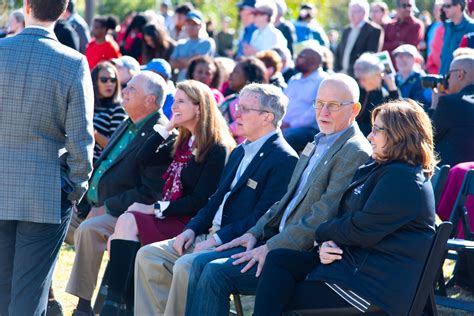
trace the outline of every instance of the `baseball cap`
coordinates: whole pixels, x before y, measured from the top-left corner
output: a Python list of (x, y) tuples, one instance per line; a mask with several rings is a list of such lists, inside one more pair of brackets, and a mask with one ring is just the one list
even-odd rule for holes
[(246, 7), (253, 8), (255, 7), (256, 0), (242, 0), (235, 5), (240, 9), (242, 9)]
[(140, 70), (140, 65), (136, 59), (130, 56), (122, 56), (118, 58), (111, 59), (111, 62), (115, 65), (127, 68), (128, 69), (133, 72), (138, 73)]
[(400, 53), (407, 53), (416, 58), (420, 58), (421, 56), (416, 47), (412, 45), (408, 44), (405, 44), (398, 46), (392, 53), (393, 56)]
[(142, 70), (147, 71), (152, 71), (159, 74), (167, 80), (171, 77), (171, 67), (169, 63), (165, 60), (160, 58), (154, 58), (147, 64), (141, 67)]
[(201, 13), (198, 11), (190, 11), (186, 16), (186, 20), (191, 20), (198, 24), (201, 24), (203, 21)]

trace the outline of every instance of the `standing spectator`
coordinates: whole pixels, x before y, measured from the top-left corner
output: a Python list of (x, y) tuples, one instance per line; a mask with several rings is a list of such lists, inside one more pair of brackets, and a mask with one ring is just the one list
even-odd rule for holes
[(316, 8), (309, 4), (303, 4), (300, 9), (296, 23), (295, 21), (296, 43), (309, 40), (314, 40), (318, 41), (320, 45), (325, 46), (329, 46), (329, 41), (326, 34), (320, 24), (315, 20), (316, 12)]
[(120, 43), (121, 43), (124, 38), (126, 30), (128, 29), (128, 27), (131, 23), (136, 14), (137, 13), (133, 11), (129, 11), (125, 16), (124, 21), (120, 24), (119, 29), (119, 30), (117, 33), (117, 42)]
[(25, 18), (23, 12), (23, 10), (19, 9), (18, 10), (14, 10), (10, 15), (7, 24), (7, 35), (12, 36), (10, 35), (15, 35), (21, 32), (25, 27)]
[(76, 0), (69, 0), (67, 8), (65, 12), (63, 13), (62, 18), (63, 19), (70, 23), (70, 24), (77, 34), (79, 39), (79, 51), (83, 54), (85, 54), (86, 47), (90, 40), (90, 32), (89, 27), (85, 20), (76, 12)]
[(112, 37), (108, 35), (108, 31), (114, 29), (117, 25), (116, 21), (113, 17), (109, 16), (99, 16), (94, 18), (92, 25), (92, 30), (93, 38), (86, 48), (86, 56), (88, 60), (90, 69), (93, 69), (99, 62), (117, 58), (121, 56), (119, 46)]
[(230, 28), (231, 18), (227, 16), (222, 19), (221, 30), (217, 34), (215, 38), (216, 43), (217, 55), (224, 57), (233, 57), (233, 44), (234, 30)]
[(336, 54), (337, 49), (339, 42), (340, 35), (338, 31), (334, 29), (332, 29), (328, 32), (329, 48), (334, 55)]
[(421, 65), (423, 61), (422, 57), (415, 47), (413, 45), (405, 44), (400, 46), (393, 51), (393, 55), (395, 60), (398, 71), (395, 77), (396, 84), (400, 92), (402, 98), (410, 98), (422, 104), (425, 109), (429, 108), (431, 101), (431, 90), (422, 88), (421, 83), (421, 77), (425, 75), (424, 71), (422, 69)]
[(74, 29), (67, 21), (60, 19), (56, 22), (56, 23), (54, 27), (54, 32), (59, 42), (66, 46), (67, 46), (77, 51), (79, 51), (79, 37), (75, 30)]
[(142, 63), (145, 64), (149, 63), (152, 59), (157, 58), (161, 58), (166, 60), (170, 60), (169, 59), (173, 50), (176, 45), (176, 43), (160, 25), (152, 23), (154, 24), (148, 24), (144, 27), (143, 32), (144, 39), (143, 43), (142, 54)]
[(160, 13), (164, 20), (164, 26), (166, 27), (167, 33), (171, 31), (173, 27), (174, 24), (173, 19), (173, 12), (170, 10), (171, 2), (170, 0), (163, 0), (160, 5)]
[(200, 31), (204, 25), (201, 13), (198, 11), (191, 11), (186, 16), (186, 27), (189, 37), (187, 40), (180, 40), (174, 50), (170, 58), (170, 63), (173, 68), (179, 70), (177, 81), (185, 80), (186, 75), (186, 69), (191, 58), (204, 55), (213, 56), (215, 52), (215, 41), (211, 38), (200, 38)]
[(253, 33), (249, 44), (244, 44), (244, 54), (247, 56), (253, 56), (260, 51), (269, 50), (275, 47), (287, 47), (287, 42), (283, 35), (273, 24), (277, 13), (276, 4), (271, 0), (260, 0), (256, 2), (254, 13), (255, 16), (254, 23), (258, 29)]
[(0, 158), (1, 185), (0, 196), (2, 207), (0, 214), (0, 315), (46, 315), (47, 298), (54, 268), (71, 216), (71, 205), (80, 201), (88, 186), (87, 182), (92, 171), (93, 130), (92, 126), (93, 104), (92, 84), (86, 58), (79, 53), (60, 44), (53, 31), (54, 25), (66, 8), (67, 0), (58, 1), (24, 0), (25, 30), (18, 35), (0, 40), (0, 94), (2, 102), (0, 120), (0, 147), (2, 151)]
[(92, 70), (91, 74), (94, 90), (94, 137), (95, 141), (94, 154), (94, 162), (98, 159), (103, 150), (107, 145), (112, 134), (127, 116), (121, 105), (122, 98), (120, 85), (118, 81), (118, 72), (115, 66), (109, 62), (101, 62)]
[(122, 54), (130, 56), (134, 58), (141, 64), (142, 60), (143, 30), (144, 26), (149, 22), (149, 18), (143, 14), (138, 14), (134, 16), (124, 35), (124, 37), (120, 43), (120, 50)]
[(335, 71), (342, 72), (346, 74), (353, 75), (353, 66), (356, 59), (365, 52), (376, 52), (380, 51), (383, 45), (383, 39), (384, 37), (382, 28), (378, 25), (368, 20), (369, 12), (369, 3), (365, 0), (352, 0), (349, 4), (348, 15), (349, 13), (350, 26), (346, 27), (342, 34), (342, 38), (335, 55)]
[(169, 31), (170, 37), (176, 41), (189, 38), (188, 33), (185, 27), (186, 23), (186, 17), (188, 13), (195, 9), (191, 3), (185, 3), (175, 8), (173, 19), (174, 24), (173, 28)]
[(433, 94), (433, 98), (432, 109), (434, 109), (432, 116), (433, 124), (435, 131), (435, 149), (439, 153), (441, 160), (440, 164), (448, 164), (452, 166), (462, 162), (474, 161), (474, 101), (473, 97), (474, 93), (474, 56), (459, 56), (454, 59), (450, 66), (448, 84), (449, 82), (448, 94), (440, 96)]
[(223, 101), (224, 97), (219, 89), (222, 83), (221, 67), (217, 64), (213, 58), (206, 56), (197, 56), (190, 60), (187, 72), (187, 79), (196, 80), (203, 83), (209, 87), (210, 87), (217, 104), (218, 105)]
[(466, 34), (474, 31), (474, 22), (464, 11), (466, 4), (465, 0), (443, 0), (443, 5), (442, 9), (448, 20), (444, 23), (445, 29), (443, 40), (443, 44), (441, 52), (441, 63), (439, 73), (442, 74), (447, 74), (452, 60), (453, 60), (453, 51), (458, 48), (461, 42), (462, 37)]
[(433, 42), (435, 35), (436, 31), (438, 27), (442, 26), (441, 16), (440, 15), (442, 8), (442, 0), (436, 0), (433, 6), (433, 17), (434, 21), (427, 27), (425, 32), (426, 54), (427, 59), (428, 57), (431, 52), (431, 46)]
[(287, 112), (283, 120), (282, 128), (284, 137), (293, 148), (297, 151), (303, 150), (308, 141), (312, 140), (318, 129), (314, 112), (313, 104), (318, 92), (320, 83), (329, 75), (321, 68), (322, 58), (322, 53), (318, 50), (310, 48), (306, 48), (300, 52), (296, 59), (295, 68), (299, 73), (293, 76), (288, 83), (288, 87), (283, 91), (290, 101)]
[(281, 32), (287, 41), (287, 47), (292, 56), (294, 51), (293, 48), (293, 44), (296, 40), (296, 35), (295, 28), (294, 24), (289, 21), (287, 21), (284, 17), (287, 11), (287, 6), (285, 0), (274, 0), (277, 7), (277, 13), (274, 24), (277, 29)]
[(384, 25), (384, 29), (385, 33), (383, 49), (389, 51), (390, 54), (394, 49), (403, 44), (410, 44), (416, 47), (424, 39), (424, 27), (422, 22), (413, 15), (417, 10), (415, 3), (415, 0), (396, 0), (397, 12), (396, 18), (395, 18), (389, 23)]
[(251, 40), (253, 33), (257, 28), (254, 23), (254, 17), (255, 0), (243, 0), (236, 5), (239, 9), (239, 16), (243, 27), (240, 33), (238, 44), (237, 51), (235, 55), (235, 59), (237, 60), (244, 55), (244, 45), (249, 44)]
[[(377, 57), (369, 53), (365, 53), (356, 60), (354, 67), (354, 73), (361, 89), (360, 96), (361, 109), (357, 119), (356, 119), (363, 134), (366, 136), (371, 132), (371, 111), (377, 106), (387, 102), (390, 100), (398, 99), (400, 96), (396, 86), (394, 75), (388, 75), (384, 73), (384, 68)], [(387, 85), (388, 91), (383, 85), (383, 81)]]
[(386, 3), (382, 1), (376, 1), (371, 3), (370, 8), (370, 17), (371, 21), (377, 24), (382, 27), (386, 24), (390, 23), (391, 19), (389, 15), (389, 9)]

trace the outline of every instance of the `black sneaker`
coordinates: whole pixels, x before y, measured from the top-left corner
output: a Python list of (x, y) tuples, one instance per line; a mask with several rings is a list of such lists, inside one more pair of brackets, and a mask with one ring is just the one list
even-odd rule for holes
[(48, 300), (46, 315), (47, 316), (63, 316), (63, 310), (61, 304), (56, 300)]

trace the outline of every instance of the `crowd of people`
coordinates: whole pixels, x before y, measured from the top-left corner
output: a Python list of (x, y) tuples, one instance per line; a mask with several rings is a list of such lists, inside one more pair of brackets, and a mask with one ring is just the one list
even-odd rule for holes
[(243, 0), (237, 4), (242, 29), (236, 37), (226, 16), (220, 30), (189, 2), (172, 7), (164, 0), (159, 11), (129, 12), (122, 23), (115, 16), (95, 16), (90, 27), (76, 11), (75, 0), (25, 0), (23, 9), (11, 12), (5, 39), (0, 39), (0, 96), (4, 105), (0, 111), (0, 132), (2, 180), (0, 222), (0, 315), (62, 315), (62, 307), (53, 294), (52, 274), (62, 240), (75, 247), (75, 258), (66, 291), (78, 298), (73, 316), (95, 315), (91, 300), (98, 281), (103, 254), (108, 251), (107, 296), (99, 315), (228, 315), (230, 294), (256, 295), (254, 315), (281, 315), (284, 311), (341, 307), (398, 315), (407, 314), (435, 232), (435, 204), (430, 179), (438, 163), (451, 165), (474, 160), (474, 39), (473, 0), (436, 0), (432, 13), (418, 10), (414, 0), (396, 0), (393, 12), (385, 2), (349, 1), (348, 10), (349, 25), (342, 30), (325, 30), (317, 21), (317, 9), (302, 3), (295, 21), (288, 19), (285, 0)]

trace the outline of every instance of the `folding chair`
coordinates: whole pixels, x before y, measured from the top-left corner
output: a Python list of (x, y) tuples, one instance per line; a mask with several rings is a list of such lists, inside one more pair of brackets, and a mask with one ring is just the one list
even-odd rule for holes
[(443, 166), (435, 168), (435, 172), (431, 178), (431, 182), (433, 187), (435, 199), (435, 203), (436, 207), (437, 207), (445, 186), (447, 178), (449, 173), (450, 167), (449, 165), (443, 165)]
[[(437, 316), (437, 311), (435, 301), (434, 286), (443, 261), (447, 242), (452, 228), (452, 224), (448, 222), (442, 222), (437, 228), (431, 248), (429, 253), (420, 279), (412, 302), (409, 311), (408, 316), (420, 316), (418, 315)], [(386, 313), (380, 310), (370, 310), (363, 314), (357, 311), (353, 308), (335, 308), (333, 309), (305, 310), (290, 311), (284, 314), (286, 316), (320, 316), (318, 315), (332, 316), (368, 315), (372, 316), (387, 315)]]

